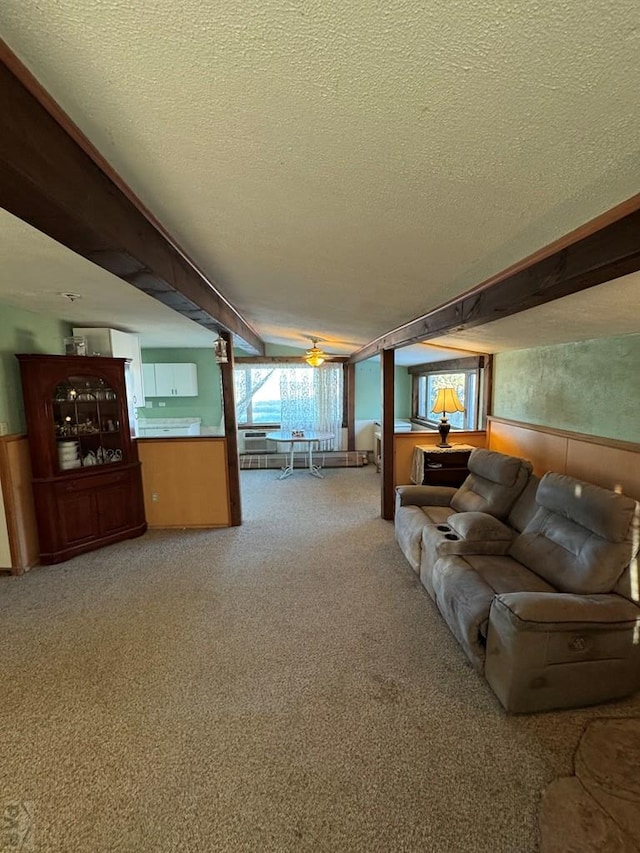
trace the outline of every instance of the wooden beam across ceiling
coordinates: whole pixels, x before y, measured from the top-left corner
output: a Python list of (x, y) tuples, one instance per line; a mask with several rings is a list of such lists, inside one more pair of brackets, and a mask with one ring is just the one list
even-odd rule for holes
[(394, 349), (495, 321), (640, 270), (640, 194), (631, 198), (557, 241), (438, 308), (373, 340), (352, 355), (350, 361), (355, 363), (371, 357), (386, 349)]
[(235, 335), (234, 345), (257, 355), (264, 355), (264, 343), (255, 331), (179, 246), (5, 44), (0, 39), (0, 106), (3, 126), (0, 135), (0, 206), (77, 253), (215, 333), (225, 331)]

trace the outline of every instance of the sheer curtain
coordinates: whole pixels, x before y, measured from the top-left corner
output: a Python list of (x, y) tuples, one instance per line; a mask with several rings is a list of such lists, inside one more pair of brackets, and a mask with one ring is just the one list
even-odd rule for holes
[(343, 369), (341, 364), (329, 363), (316, 368), (300, 366), (282, 368), (280, 376), (281, 414), (281, 426), (283, 430), (299, 429), (329, 432), (335, 436), (333, 440), (322, 443), (321, 449), (330, 450), (341, 447), (341, 434), (343, 419)]
[(243, 422), (246, 420), (246, 410), (253, 397), (263, 386), (275, 371), (274, 367), (268, 365), (264, 366), (260, 365), (252, 365), (251, 376), (244, 370), (234, 370), (234, 378), (236, 402), (236, 414), (238, 421)]

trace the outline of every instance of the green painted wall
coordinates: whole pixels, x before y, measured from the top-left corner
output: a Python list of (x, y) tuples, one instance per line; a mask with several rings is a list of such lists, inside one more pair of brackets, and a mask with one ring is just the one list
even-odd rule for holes
[(640, 334), (590, 340), (581, 342), (500, 353), (495, 356), (494, 377), (493, 414), (500, 417), (593, 435), (636, 442), (640, 442)]
[(198, 389), (199, 393), (198, 397), (182, 397), (152, 398), (147, 401), (147, 406), (138, 408), (138, 416), (146, 419), (160, 418), (201, 417), (201, 427), (219, 427), (223, 416), (222, 408), (221, 377), (219, 365), (214, 360), (212, 348), (177, 348), (175, 349), (142, 349), (142, 361), (148, 363), (193, 363), (197, 364)]
[[(355, 399), (355, 417), (359, 420), (379, 420), (381, 416), (381, 371), (380, 360), (376, 358), (357, 363), (355, 379), (356, 388)], [(409, 418), (411, 414), (411, 378), (406, 367), (396, 366), (395, 371), (395, 418)]]
[(49, 316), (1, 304), (0, 309), (0, 421), (7, 422), (9, 433), (21, 433), (26, 431), (19, 366), (15, 353), (64, 354), (64, 338), (72, 333), (72, 325)]
[(368, 360), (356, 363), (355, 370), (355, 417), (359, 420), (379, 420), (381, 416), (381, 372), (379, 360)]
[(395, 371), (395, 418), (411, 418), (411, 377), (406, 367), (396, 366)]

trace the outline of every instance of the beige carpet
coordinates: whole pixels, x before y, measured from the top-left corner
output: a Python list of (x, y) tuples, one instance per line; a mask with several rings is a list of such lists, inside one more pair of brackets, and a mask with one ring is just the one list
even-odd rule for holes
[(221, 531), (159, 532), (18, 578), (0, 577), (2, 663), (0, 801), (4, 814), (0, 850), (8, 849), (9, 825), (35, 850), (69, 853), (199, 851), (444, 851), (455, 853), (523, 853), (537, 849), (537, 811), (543, 789), (555, 777), (573, 773), (573, 755), (585, 723), (594, 717), (640, 716), (640, 697), (594, 709), (507, 718), (483, 681), (475, 674), (394, 543), (392, 526), (379, 518), (379, 477), (371, 467), (330, 470), (322, 481), (300, 472), (281, 482), (273, 471), (243, 472), (245, 526)]

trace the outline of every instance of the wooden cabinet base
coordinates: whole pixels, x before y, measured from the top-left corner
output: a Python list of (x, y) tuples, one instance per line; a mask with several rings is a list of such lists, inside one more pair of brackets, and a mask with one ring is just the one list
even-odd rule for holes
[(138, 462), (109, 470), (100, 469), (90, 474), (85, 472), (47, 479), (33, 479), (33, 488), (40, 543), (40, 562), (45, 565), (62, 562), (80, 554), (126, 539), (142, 535), (147, 529), (143, 507), (140, 466)]
[(53, 553), (40, 552), (39, 563), (43, 565), (50, 565), (66, 561), (80, 555), (124, 540), (138, 537), (144, 534), (148, 528), (146, 522), (136, 529), (129, 529), (109, 536), (103, 537), (99, 540), (93, 540)]

